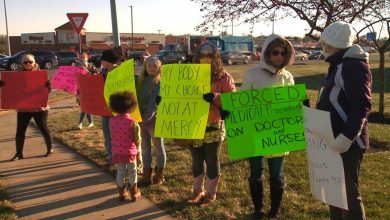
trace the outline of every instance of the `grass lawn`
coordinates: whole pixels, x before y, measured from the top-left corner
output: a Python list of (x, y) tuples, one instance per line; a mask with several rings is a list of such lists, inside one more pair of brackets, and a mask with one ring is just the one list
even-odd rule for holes
[[(180, 219), (248, 219), (252, 211), (252, 206), (247, 181), (249, 166), (246, 160), (228, 160), (226, 146), (222, 147), (220, 155), (221, 161), (222, 176), (217, 196), (218, 200), (205, 208), (185, 204), (191, 193), (192, 182), (191, 167), (191, 157), (188, 149), (171, 145), (166, 139), (167, 166), (165, 173), (166, 183), (160, 186), (153, 185), (147, 188), (141, 189), (143, 195), (149, 198), (172, 215)], [(378, 93), (374, 86), (373, 101), (373, 113), (369, 123), (371, 144), (376, 148), (371, 148), (365, 155), (362, 166), (360, 182), (363, 199), (368, 219), (390, 219), (390, 195), (389, 184), (390, 174), (388, 165), (390, 161), (390, 114), (390, 94), (388, 89), (385, 96), (387, 116), (385, 120), (374, 117), (378, 106)], [(307, 169), (306, 152), (292, 152), (285, 158), (285, 170), (287, 181), (286, 191), (282, 205), (282, 219), (328, 219), (328, 209), (326, 205), (314, 199), (310, 192)], [(103, 163), (106, 154), (103, 144), (103, 136), (101, 131), (100, 117), (94, 117), (94, 127), (81, 130), (77, 128), (79, 110), (72, 110), (49, 115), (49, 126), (54, 137), (99, 164)], [(323, 61), (311, 61), (300, 64), (289, 66), (288, 70), (296, 76), (296, 83), (306, 83), (312, 107), (317, 99), (317, 91), (328, 66)], [(233, 76), (236, 83), (241, 84), (243, 73), (253, 65), (237, 65), (225, 67)], [(377, 60), (374, 55), (371, 59), (371, 64), (375, 85), (377, 85)], [(269, 209), (268, 171), (266, 167), (265, 196), (266, 211)], [(387, 73), (390, 73), (390, 63), (387, 62)], [(390, 77), (388, 77), (387, 84), (390, 89)]]

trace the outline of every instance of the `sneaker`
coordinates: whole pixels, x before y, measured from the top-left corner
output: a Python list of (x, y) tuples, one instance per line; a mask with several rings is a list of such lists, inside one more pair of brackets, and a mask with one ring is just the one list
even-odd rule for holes
[(22, 154), (20, 155), (16, 153), (12, 159), (10, 160), (12, 161), (16, 161), (22, 159), (23, 159), (23, 155)]
[(88, 128), (95, 126), (94, 125), (92, 121), (88, 126)]
[(53, 151), (55, 150), (51, 149), (48, 151), (47, 152), (45, 155), (45, 157), (48, 157), (55, 152)]
[(78, 127), (81, 131), (83, 128), (82, 123), (80, 123)]

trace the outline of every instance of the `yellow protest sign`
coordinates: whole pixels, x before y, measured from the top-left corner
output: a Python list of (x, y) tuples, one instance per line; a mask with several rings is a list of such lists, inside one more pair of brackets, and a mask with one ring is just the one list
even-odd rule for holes
[(160, 95), (162, 98), (157, 110), (157, 118), (155, 128), (155, 136), (159, 137), (185, 139), (203, 139), (207, 123), (210, 104), (203, 100), (203, 94), (210, 92), (211, 88), (211, 68), (209, 64), (170, 64), (162, 66), (162, 71), (160, 89)]
[[(137, 98), (135, 85), (134, 68), (134, 60), (132, 59), (124, 62), (119, 66), (114, 69), (108, 73), (105, 83), (104, 90), (104, 98), (109, 106), (109, 98), (111, 94), (121, 91), (128, 91), (133, 93), (136, 99)], [(138, 105), (130, 115), (138, 122), (142, 121), (140, 113)]]

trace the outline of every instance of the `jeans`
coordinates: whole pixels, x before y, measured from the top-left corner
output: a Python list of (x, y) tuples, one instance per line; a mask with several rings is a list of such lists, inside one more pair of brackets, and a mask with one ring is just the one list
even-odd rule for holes
[(111, 117), (109, 116), (102, 116), (102, 127), (104, 139), (104, 145), (106, 149), (108, 156), (108, 164), (111, 164), (112, 156), (111, 147), (112, 149), (111, 136), (109, 124), (109, 121)]
[(360, 170), (360, 166), (362, 162), (365, 150), (361, 149), (357, 144), (353, 144), (347, 152), (341, 154), (342, 159), (344, 168), (345, 181), (346, 185), (346, 192), (347, 196), (348, 210), (344, 210), (338, 207), (330, 206), (330, 220), (366, 220), (365, 214), (364, 207), (361, 196), (359, 190), (359, 182), (358, 182)]
[(213, 143), (206, 143), (202, 146), (200, 147), (196, 147), (190, 146), (190, 150), (192, 158), (193, 163), (192, 166), (192, 172), (194, 177), (196, 177), (200, 175), (205, 173), (204, 170), (204, 164), (206, 164), (206, 174), (209, 179), (213, 179), (220, 175), (220, 165), (219, 154), (222, 143), (223, 142), (217, 142)]
[(128, 172), (129, 176), (129, 181), (131, 189), (137, 182), (137, 172), (136, 170), (137, 164), (135, 160), (133, 163), (122, 163), (116, 164), (117, 175), (116, 176), (116, 182), (119, 187), (123, 187), (123, 186), (125, 182), (126, 172)]
[(17, 154), (21, 155), (23, 150), (26, 130), (31, 118), (33, 118), (35, 122), (42, 134), (44, 138), (47, 150), (48, 151), (52, 149), (52, 140), (48, 126), (47, 127), (48, 110), (44, 110), (46, 111), (32, 112), (17, 112), (17, 119), (16, 144), (16, 148)]
[(146, 170), (152, 168), (152, 152), (151, 147), (152, 149), (151, 141), (153, 141), (153, 144), (155, 148), (155, 151), (157, 159), (156, 164), (157, 168), (162, 169), (165, 167), (166, 161), (166, 154), (164, 145), (163, 140), (163, 138), (155, 137), (154, 136), (155, 122), (156, 118), (153, 119), (145, 122), (141, 122), (140, 124), (141, 132), (142, 144), (141, 142), (142, 152), (142, 157), (144, 170)]
[[(284, 160), (283, 162), (284, 156), (280, 157), (278, 157), (268, 158), (269, 173), (270, 179), (269, 178), (270, 186), (277, 188), (283, 188), (285, 185), (285, 180), (283, 168)], [(262, 156), (256, 156), (258, 157), (253, 157), (249, 158), (250, 172), (249, 180), (255, 182), (263, 179), (264, 163), (263, 164), (264, 157)]]
[(84, 112), (81, 112), (80, 114), (79, 123), (82, 123), (85, 117), (86, 116), (89, 123), (91, 124), (92, 122), (92, 115)]

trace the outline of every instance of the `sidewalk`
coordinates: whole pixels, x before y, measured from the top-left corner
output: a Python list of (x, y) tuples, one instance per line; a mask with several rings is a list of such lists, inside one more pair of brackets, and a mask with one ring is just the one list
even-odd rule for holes
[[(15, 153), (16, 112), (9, 113), (0, 115), (0, 176), (3, 185), (6, 189), (15, 207), (17, 215), (21, 219), (137, 219), (175, 219), (163, 211), (144, 196), (133, 204), (129, 198), (124, 202), (118, 201), (115, 179), (111, 176), (67, 147), (62, 145), (54, 140), (54, 155), (47, 158), (43, 156), (46, 152), (44, 141), (38, 129), (30, 125), (27, 130), (23, 154), (25, 159), (12, 162), (8, 161)], [(74, 106), (74, 99), (62, 101), (55, 105), (51, 105), (50, 114)]]

